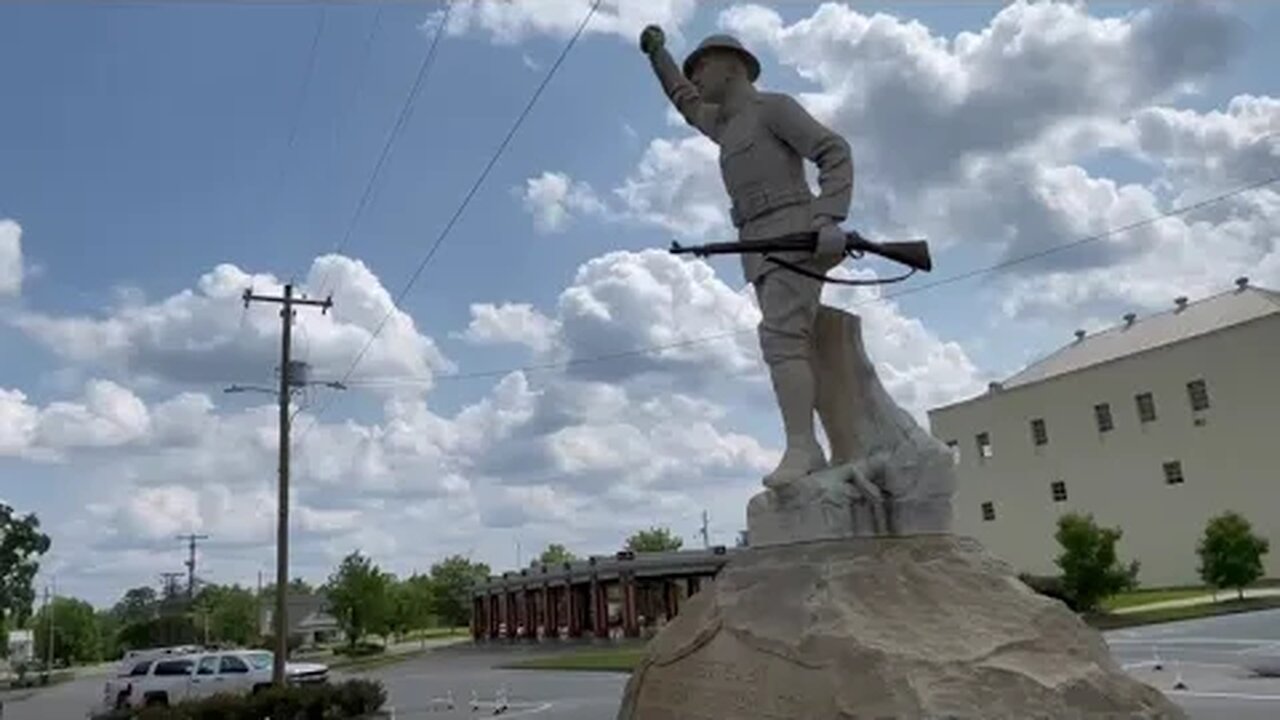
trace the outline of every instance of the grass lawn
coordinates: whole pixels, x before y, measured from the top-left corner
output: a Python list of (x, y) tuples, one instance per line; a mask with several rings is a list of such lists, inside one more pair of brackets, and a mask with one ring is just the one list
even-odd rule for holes
[(383, 654), (351, 658), (352, 657), (337, 657), (326, 665), (332, 670), (340, 670), (344, 672), (351, 672), (364, 671), (396, 664), (419, 657), (426, 651), (412, 651), (414, 652)]
[(1280, 608), (1280, 597), (1260, 597), (1241, 600), (1224, 600), (1217, 603), (1197, 605), (1123, 614), (1105, 614), (1089, 616), (1085, 618), (1088, 623), (1099, 630), (1107, 630), (1239, 613)]
[(642, 645), (633, 647), (583, 650), (579, 652), (518, 662), (501, 666), (507, 669), (551, 670), (618, 672), (630, 672), (642, 660), (645, 650)]
[(1103, 602), (1103, 606), (1107, 611), (1152, 603), (1183, 599), (1211, 594), (1211, 589), (1203, 587), (1181, 587), (1177, 588), (1159, 588), (1141, 589), (1117, 595)]
[(403, 636), (403, 641), (407, 641), (427, 639), (444, 639), (469, 636), (471, 630), (467, 627), (458, 627), (456, 628), (435, 628), (414, 630), (407, 633)]

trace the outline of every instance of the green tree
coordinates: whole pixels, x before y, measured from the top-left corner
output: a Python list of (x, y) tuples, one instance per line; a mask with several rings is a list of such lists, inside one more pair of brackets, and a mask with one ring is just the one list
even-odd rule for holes
[[(291, 595), (310, 595), (315, 593), (317, 589), (302, 578), (295, 578), (290, 580), (287, 586), (287, 593)], [(270, 598), (274, 597), (276, 584), (272, 582), (262, 586), (261, 595), (264, 597)]]
[(33, 582), (39, 567), (39, 558), (49, 550), (51, 543), (49, 537), (41, 532), (38, 518), (32, 513), (18, 518), (11, 506), (0, 502), (0, 627), (19, 627), (30, 617), (35, 597)]
[(195, 600), (195, 623), (202, 637), (206, 621), (210, 640), (245, 646), (250, 644), (258, 635), (258, 601), (253, 592), (238, 585), (229, 586), (205, 585)]
[(1210, 520), (1197, 547), (1197, 553), (1200, 559), (1199, 574), (1206, 583), (1216, 589), (1237, 588), (1238, 598), (1243, 599), (1243, 589), (1263, 575), (1262, 556), (1269, 552), (1269, 540), (1253, 533), (1251, 523), (1237, 512), (1227, 512)]
[(325, 588), (331, 613), (343, 629), (352, 647), (367, 633), (385, 631), (390, 606), (389, 587), (392, 581), (391, 576), (383, 572), (368, 558), (357, 551), (346, 556), (331, 576)]
[(575, 555), (567, 550), (563, 544), (554, 543), (547, 546), (534, 564), (559, 565), (568, 562), (572, 562), (577, 559)]
[(37, 613), (32, 628), (35, 632), (36, 656), (42, 660), (48, 657), (50, 634), (50, 617), (52, 616), (53, 657), (55, 661), (69, 665), (96, 661), (100, 659), (101, 649), (96, 613), (90, 604), (82, 600), (66, 597), (56, 597)]
[(123, 624), (145, 623), (155, 617), (158, 609), (159, 598), (154, 588), (147, 586), (140, 586), (128, 590), (112, 608), (111, 612)]
[(432, 627), (435, 623), (436, 617), (435, 599), (437, 594), (435, 585), (430, 576), (423, 574), (414, 574), (403, 582), (404, 599), (407, 604), (408, 629), (419, 629)]
[(388, 595), (387, 608), (382, 625), (377, 631), (394, 642), (411, 628), (415, 627), (415, 610), (412, 588), (407, 580), (403, 581), (392, 579), (387, 588)]
[(1061, 569), (1063, 588), (1079, 612), (1095, 611), (1102, 600), (1115, 594), (1135, 587), (1140, 565), (1136, 560), (1126, 567), (1118, 559), (1115, 547), (1122, 534), (1120, 528), (1100, 528), (1091, 516), (1071, 513), (1059, 517), (1055, 538), (1064, 551), (1055, 560)]
[(482, 563), (474, 563), (462, 556), (451, 556), (431, 567), (430, 574), (435, 591), (434, 608), (441, 621), (452, 628), (469, 624), (472, 606), (471, 591), (474, 585), (487, 579), (490, 574), (489, 565)]
[(120, 638), (122, 626), (117, 616), (110, 610), (100, 610), (95, 613), (95, 620), (100, 646), (100, 658), (104, 660), (114, 660), (121, 657), (123, 649)]
[(635, 533), (627, 539), (625, 549), (638, 553), (677, 551), (683, 546), (683, 539), (673, 534), (667, 527), (652, 527), (647, 530), (642, 530)]
[(161, 646), (181, 645), (190, 644), (203, 640), (203, 627), (197, 632), (191, 614), (163, 614), (149, 620), (125, 625), (120, 628), (116, 638), (122, 650)]

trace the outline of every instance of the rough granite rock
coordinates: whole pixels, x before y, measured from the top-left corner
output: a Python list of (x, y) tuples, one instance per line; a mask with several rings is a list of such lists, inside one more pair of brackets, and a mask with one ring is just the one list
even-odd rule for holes
[(1040, 596), (1018, 581), (1011, 569), (988, 554), (976, 540), (947, 535), (904, 538), (863, 538), (758, 548), (739, 553), (649, 645), (646, 657), (629, 680), (618, 720), (894, 720), (1185, 719), (1185, 714), (1157, 690), (1133, 679), (1114, 662), (1101, 636), (1058, 601)]

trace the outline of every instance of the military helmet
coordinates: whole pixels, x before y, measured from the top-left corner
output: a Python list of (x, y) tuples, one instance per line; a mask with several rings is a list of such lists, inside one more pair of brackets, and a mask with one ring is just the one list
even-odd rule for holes
[(740, 42), (732, 36), (725, 34), (713, 34), (704, 39), (692, 53), (684, 61), (683, 70), (686, 77), (690, 76), (697, 61), (709, 51), (717, 49), (729, 50), (735, 52), (747, 66), (749, 80), (753, 82), (757, 79), (760, 73), (760, 65), (756, 57), (744, 48)]

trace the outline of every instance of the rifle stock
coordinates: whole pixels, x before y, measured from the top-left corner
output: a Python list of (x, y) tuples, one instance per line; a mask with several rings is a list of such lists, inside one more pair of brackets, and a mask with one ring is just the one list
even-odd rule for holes
[(930, 271), (932, 267), (931, 258), (927, 242), (923, 241), (876, 243), (868, 241), (851, 240), (849, 245), (850, 249), (863, 251), (881, 256), (917, 270)]

